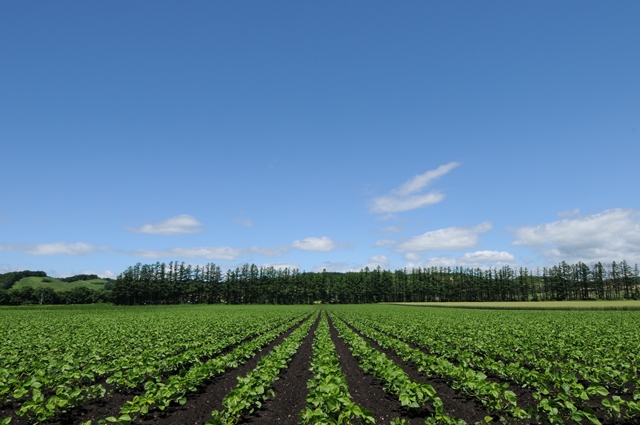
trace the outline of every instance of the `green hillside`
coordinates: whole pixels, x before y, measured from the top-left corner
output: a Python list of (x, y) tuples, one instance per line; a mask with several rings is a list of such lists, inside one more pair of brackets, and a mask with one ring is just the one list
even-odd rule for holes
[(32, 276), (23, 278), (14, 284), (13, 288), (16, 289), (27, 287), (31, 287), (35, 288), (42, 287), (49, 287), (56, 291), (67, 291), (79, 287), (85, 287), (93, 290), (104, 289), (104, 285), (108, 280), (100, 279), (82, 280), (70, 282), (65, 282), (55, 278), (49, 277), (36, 277)]

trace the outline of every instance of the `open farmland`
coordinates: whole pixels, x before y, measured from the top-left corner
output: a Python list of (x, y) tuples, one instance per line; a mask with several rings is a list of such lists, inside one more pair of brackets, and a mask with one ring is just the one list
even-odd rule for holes
[(287, 424), (380, 423), (440, 424), (485, 423), (640, 423), (640, 311), (523, 311), (436, 308), (387, 305), (302, 306), (45, 307), (0, 309), (0, 420), (4, 424), (74, 424), (121, 423), (160, 424), (229, 424), (240, 423)]
[(399, 305), (412, 306), (457, 308), (499, 309), (510, 310), (518, 309), (533, 310), (545, 309), (568, 310), (640, 310), (640, 300), (574, 300), (570, 301), (526, 301), (482, 302), (407, 302), (389, 303)]

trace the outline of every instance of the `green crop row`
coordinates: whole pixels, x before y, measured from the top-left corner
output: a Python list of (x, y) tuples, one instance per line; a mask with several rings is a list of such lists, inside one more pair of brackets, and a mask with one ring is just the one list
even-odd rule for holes
[[(562, 423), (566, 421), (598, 423), (603, 419), (634, 418), (638, 417), (638, 366), (640, 358), (633, 350), (638, 347), (640, 316), (635, 312), (541, 312), (422, 309), (396, 307), (372, 308), (365, 306), (345, 311), (338, 308), (339, 314), (364, 332), (367, 327), (370, 336), (382, 345), (382, 339), (389, 338), (410, 343), (420, 349), (412, 350), (397, 342), (391, 343), (402, 357), (410, 358), (425, 371), (444, 378), (455, 388), (468, 393), (464, 386), (443, 374), (455, 372), (463, 382), (469, 377), (490, 375), (502, 379), (506, 389), (507, 382), (531, 389), (537, 404), (525, 410), (537, 419), (553, 423)], [(509, 416), (522, 417), (521, 406), (507, 405)], [(471, 384), (475, 392), (486, 385)], [(484, 403), (491, 408), (498, 408), (499, 404), (492, 406), (485, 398)], [(621, 340), (633, 348), (621, 347)], [(430, 369), (428, 363), (441, 366)], [(455, 364), (454, 369), (446, 363)]]
[[(16, 415), (28, 417), (31, 422), (46, 421), (90, 398), (103, 398), (107, 393), (101, 381), (123, 389), (139, 387), (146, 380), (163, 380), (165, 375), (188, 369), (218, 355), (222, 350), (246, 339), (283, 325), (290, 326), (310, 310), (306, 308), (275, 312), (272, 308), (245, 310), (219, 309), (150, 309), (124, 314), (116, 321), (116, 315), (105, 315), (103, 310), (84, 310), (82, 314), (69, 314), (65, 310), (44, 312), (45, 320), (3, 322), (0, 333), (6, 335), (7, 344), (1, 344), (0, 351), (11, 354), (0, 358), (0, 403), (17, 405)], [(16, 319), (23, 313), (30, 319), (34, 311), (17, 311)], [(130, 314), (135, 320), (121, 320)], [(34, 341), (39, 341), (41, 347), (36, 349)], [(49, 350), (43, 354), (42, 346)]]
[(187, 400), (187, 394), (195, 392), (203, 382), (216, 376), (227, 370), (235, 368), (244, 363), (263, 347), (269, 344), (281, 334), (292, 327), (302, 319), (285, 324), (269, 332), (265, 332), (258, 337), (237, 347), (229, 353), (212, 359), (204, 363), (195, 365), (188, 370), (182, 369), (179, 374), (170, 376), (165, 382), (157, 381), (147, 381), (145, 388), (146, 392), (142, 395), (136, 396), (122, 407), (118, 418), (112, 417), (105, 418), (107, 422), (118, 422), (122, 424), (128, 424), (136, 414), (144, 415), (154, 408), (163, 410), (172, 403), (184, 405)]
[(372, 413), (366, 409), (353, 402), (349, 393), (346, 378), (340, 367), (339, 358), (335, 350), (335, 346), (331, 338), (327, 317), (323, 312), (319, 325), (315, 332), (315, 337), (313, 343), (313, 354), (310, 366), (313, 376), (306, 385), (309, 390), (307, 397), (307, 405), (301, 414), (304, 424), (348, 425), (359, 419), (362, 423), (375, 423)]
[(340, 336), (347, 344), (352, 353), (356, 357), (362, 370), (385, 382), (384, 390), (388, 393), (397, 396), (402, 406), (409, 408), (419, 408), (430, 405), (435, 412), (434, 416), (427, 419), (426, 423), (441, 424), (464, 424), (464, 422), (445, 414), (442, 400), (436, 395), (436, 391), (429, 383), (421, 383), (413, 381), (401, 367), (391, 360), (383, 353), (374, 348), (352, 330), (343, 322), (334, 315), (333, 322)]
[(317, 318), (316, 314), (293, 332), (281, 343), (277, 346), (266, 356), (261, 359), (255, 368), (243, 377), (239, 377), (237, 387), (224, 397), (222, 403), (224, 407), (223, 411), (213, 410), (212, 419), (206, 422), (207, 425), (235, 425), (244, 414), (249, 414), (260, 408), (264, 402), (274, 395), (271, 385), (277, 380), (281, 370), (287, 367), (292, 358), (299, 348)]

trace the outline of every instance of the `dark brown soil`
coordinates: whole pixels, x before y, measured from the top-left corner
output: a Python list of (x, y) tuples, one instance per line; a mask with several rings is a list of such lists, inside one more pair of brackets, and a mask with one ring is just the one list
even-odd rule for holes
[(479, 421), (483, 421), (485, 416), (491, 416), (480, 402), (453, 389), (443, 379), (432, 377), (428, 377), (420, 371), (416, 365), (405, 361), (392, 351), (382, 347), (372, 340), (359, 333), (355, 328), (348, 326), (355, 332), (369, 343), (374, 348), (382, 352), (391, 360), (398, 364), (413, 381), (417, 382), (430, 384), (436, 391), (437, 396), (443, 401), (444, 411), (448, 415), (465, 420), (469, 424), (473, 424)]
[(239, 367), (216, 377), (201, 386), (198, 392), (189, 396), (185, 405), (181, 406), (171, 406), (162, 412), (155, 412), (136, 421), (136, 423), (147, 424), (178, 425), (200, 425), (210, 419), (212, 410), (223, 410), (222, 401), (227, 394), (238, 385), (237, 378), (245, 375), (250, 371), (255, 368), (261, 357), (266, 356), (275, 346), (279, 344), (292, 332), (300, 326), (300, 324), (287, 331), (262, 350), (255, 356)]
[(300, 413), (305, 407), (308, 390), (306, 385), (313, 375), (309, 369), (310, 362), (312, 357), (312, 344), (314, 333), (319, 321), (316, 321), (297, 352), (292, 359), (288, 368), (281, 372), (279, 379), (272, 387), (275, 393), (275, 397), (264, 404), (263, 408), (251, 415), (244, 418), (240, 423), (296, 425), (300, 423)]
[(385, 393), (383, 389), (384, 383), (371, 375), (365, 374), (359, 366), (358, 360), (352, 355), (346, 344), (339, 336), (330, 319), (330, 330), (333, 341), (336, 347), (336, 351), (340, 358), (340, 363), (342, 370), (345, 375), (353, 402), (363, 407), (372, 412), (377, 424), (389, 424), (393, 419), (398, 417), (406, 419), (411, 424), (424, 424), (424, 417), (430, 414), (425, 411), (423, 418), (417, 417), (402, 406), (397, 397)]
[[(509, 385), (508, 389), (516, 394), (518, 402), (518, 406), (524, 409), (531, 407), (535, 410), (538, 401), (533, 397), (533, 391), (529, 388), (524, 388), (518, 384), (483, 371), (487, 376), (487, 380), (498, 383), (506, 383)], [(433, 377), (426, 381), (434, 387), (443, 401), (445, 408), (445, 412), (448, 412), (447, 407), (447, 403), (441, 395), (441, 388), (445, 393), (448, 389), (453, 392), (454, 396), (449, 398), (457, 398), (461, 397), (476, 404), (484, 413), (480, 418), (473, 421), (468, 420), (463, 416), (458, 416), (453, 409), (450, 414), (463, 419), (469, 423), (475, 423), (475, 421), (481, 420), (487, 415), (491, 416), (486, 410), (482, 404), (474, 399), (450, 388), (444, 379)], [(405, 362), (398, 356), (395, 355), (391, 350), (387, 350), (379, 346), (373, 341), (358, 332), (358, 334), (364, 338), (374, 346), (384, 352), (389, 356), (394, 356), (394, 360), (400, 364), (404, 364), (406, 372), (416, 381), (407, 368), (417, 370), (417, 367), (411, 363)], [(412, 348), (423, 352), (426, 354), (432, 354), (428, 348), (422, 347), (407, 341), (403, 341)], [(432, 381), (436, 382), (440, 381), (445, 387), (436, 387)], [(453, 359), (446, 359), (455, 365), (459, 363)], [(350, 327), (355, 331), (357, 332), (356, 328)], [(395, 336), (379, 331), (393, 337)], [(423, 374), (419, 370), (418, 374)]]
[[(201, 424), (210, 419), (212, 410), (221, 408), (222, 398), (237, 385), (237, 377), (245, 374), (255, 367), (260, 358), (265, 355), (299, 326), (302, 322), (284, 333), (240, 367), (229, 371), (202, 384), (197, 393), (188, 395), (187, 402), (184, 406), (171, 406), (163, 411), (152, 412), (142, 418), (137, 419), (134, 423), (193, 424)], [(90, 419), (95, 422), (99, 419), (111, 416), (120, 417), (119, 410), (126, 402), (136, 396), (144, 393), (144, 389), (140, 388), (124, 394), (113, 391), (110, 396), (101, 399), (91, 400), (47, 423), (53, 425), (60, 425), (79, 424)], [(11, 424), (24, 425), (30, 424), (28, 420), (14, 416)], [(213, 407), (210, 401), (212, 398), (218, 401), (217, 407)], [(226, 348), (224, 353), (228, 352), (233, 348)], [(14, 413), (9, 410), (8, 415)]]

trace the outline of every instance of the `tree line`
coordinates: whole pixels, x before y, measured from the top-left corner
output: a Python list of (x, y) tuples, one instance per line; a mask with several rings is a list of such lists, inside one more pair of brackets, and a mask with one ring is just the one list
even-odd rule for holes
[(84, 287), (77, 287), (69, 290), (57, 291), (49, 287), (33, 287), (27, 286), (20, 288), (15, 288), (8, 290), (0, 290), (0, 305), (22, 305), (41, 304), (45, 305), (66, 304), (86, 304), (111, 302), (111, 291), (92, 289)]
[(174, 261), (168, 263), (138, 264), (129, 267), (114, 280), (110, 301), (124, 305), (193, 303), (258, 304), (349, 303), (448, 301), (522, 301), (553, 300), (640, 299), (640, 275), (637, 264), (633, 267), (625, 261), (608, 264), (597, 263), (590, 265), (580, 262), (573, 264), (563, 262), (556, 266), (539, 268), (532, 272), (526, 268), (506, 266), (495, 268), (434, 267), (391, 270), (365, 268), (357, 272), (301, 272), (297, 269), (268, 267), (260, 267), (248, 264), (223, 272), (220, 267), (212, 263), (202, 266), (194, 266)]
[[(194, 266), (173, 260), (169, 263), (137, 264), (129, 267), (114, 280), (108, 282), (99, 290), (82, 287), (64, 291), (55, 291), (49, 287), (34, 287), (11, 288), (17, 281), (26, 276), (47, 277), (46, 273), (38, 271), (25, 271), (0, 274), (0, 305), (47, 304), (79, 304), (107, 302), (124, 305), (201, 303), (220, 304), (269, 304), (346, 303), (468, 301), (511, 301), (625, 299), (640, 299), (640, 275), (637, 265), (632, 266), (625, 261), (587, 265), (581, 262), (570, 264), (563, 262), (556, 266), (539, 268), (532, 272), (526, 268), (506, 266), (495, 268), (432, 267), (391, 270), (365, 268), (357, 272), (301, 272), (297, 269), (266, 267), (246, 264), (223, 272), (219, 266), (212, 263), (202, 266)], [(72, 281), (98, 277), (94, 275), (79, 275), (64, 279)]]

